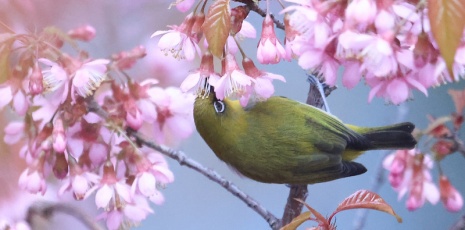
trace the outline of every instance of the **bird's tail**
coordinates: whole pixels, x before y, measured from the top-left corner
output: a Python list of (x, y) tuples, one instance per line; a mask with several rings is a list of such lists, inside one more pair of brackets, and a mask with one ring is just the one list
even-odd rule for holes
[[(377, 127), (371, 128), (359, 127), (351, 125), (345, 125), (364, 137), (363, 140), (355, 141), (348, 144), (347, 148), (344, 158), (347, 160), (356, 158), (362, 152), (367, 150), (382, 149), (410, 149), (414, 148), (417, 142), (413, 136), (412, 133), (415, 127), (413, 123), (407, 122), (387, 126)], [(347, 151), (348, 150), (353, 150), (351, 151)]]

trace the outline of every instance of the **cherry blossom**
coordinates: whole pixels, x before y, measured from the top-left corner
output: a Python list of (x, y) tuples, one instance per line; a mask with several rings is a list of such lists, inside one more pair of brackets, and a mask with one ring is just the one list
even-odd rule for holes
[(258, 70), (254, 64), (253, 61), (248, 58), (243, 58), (242, 65), (246, 74), (254, 79), (251, 86), (248, 86), (247, 88), (249, 92), (240, 98), (240, 102), (243, 107), (246, 107), (247, 104), (251, 95), (256, 95), (256, 99), (260, 101), (261, 100), (265, 100), (272, 96), (274, 92), (274, 87), (272, 83), (273, 80), (279, 80), (285, 82), (285, 78), (283, 76), (279, 75)]
[(220, 77), (217, 74), (214, 69), (213, 57), (210, 52), (206, 52), (202, 57), (201, 61), (200, 66), (197, 70), (191, 72), (185, 79), (180, 86), (180, 89), (184, 92), (188, 92), (194, 89), (199, 93), (203, 93), (199, 90), (206, 90), (206, 94), (209, 92), (209, 88), (210, 82), (214, 82), (218, 81)]
[(398, 196), (400, 200), (405, 194), (408, 194), (406, 205), (409, 210), (414, 210), (423, 206), (426, 200), (435, 205), (439, 200), (440, 196), (438, 188), (433, 183), (429, 170), (431, 170), (433, 164), (429, 156), (418, 153), (414, 150), (399, 150), (389, 155), (384, 159), (383, 164), (384, 168), (390, 171), (389, 176), (389, 180), (393, 188), (400, 194)]
[(457, 212), (461, 210), (463, 206), (463, 198), (461, 194), (454, 188), (446, 176), (442, 175), (439, 180), (440, 195), (442, 203), (443, 203), (447, 210), (453, 212)]
[(192, 108), (194, 99), (194, 95), (184, 94), (177, 88), (171, 87), (164, 89), (158, 87), (153, 87), (146, 92), (150, 95), (150, 99), (156, 106), (158, 116), (156, 122), (153, 122), (153, 133), (157, 143), (174, 144), (178, 141), (188, 137), (193, 131), (193, 123)]
[(216, 97), (221, 100), (232, 95), (240, 95), (245, 93), (246, 86), (250, 86), (253, 80), (250, 76), (246, 75), (239, 67), (233, 55), (229, 53), (225, 58), (223, 66), (224, 70), (223, 75), (217, 82), (209, 82), (215, 89)]
[(195, 58), (196, 54), (200, 54), (200, 49), (198, 45), (198, 39), (197, 34), (192, 34), (192, 28), (195, 22), (195, 18), (193, 14), (189, 14), (180, 26), (169, 26), (173, 29), (164, 31), (157, 31), (153, 33), (151, 37), (161, 36), (158, 42), (158, 47), (167, 54), (169, 52), (176, 58), (181, 59), (185, 59), (189, 61), (193, 60)]
[(95, 28), (89, 25), (84, 25), (79, 27), (78, 27), (68, 31), (68, 34), (71, 38), (79, 40), (88, 42), (92, 40), (95, 36), (96, 35), (96, 31)]
[(274, 24), (269, 14), (267, 14), (263, 22), (262, 31), (260, 40), (258, 44), (257, 53), (257, 58), (261, 64), (275, 64), (279, 62), (281, 58), (285, 58), (286, 52), (284, 48), (276, 37), (276, 34), (274, 30)]

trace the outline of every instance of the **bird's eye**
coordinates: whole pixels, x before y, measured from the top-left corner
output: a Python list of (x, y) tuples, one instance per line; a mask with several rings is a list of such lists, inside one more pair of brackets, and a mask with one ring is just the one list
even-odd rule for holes
[(223, 113), (225, 110), (225, 106), (224, 102), (220, 101), (215, 101), (214, 104), (213, 103), (216, 113)]

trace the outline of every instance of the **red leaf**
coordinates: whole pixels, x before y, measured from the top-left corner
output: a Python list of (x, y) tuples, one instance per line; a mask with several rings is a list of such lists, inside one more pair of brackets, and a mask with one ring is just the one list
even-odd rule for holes
[(299, 202), (300, 202), (306, 206), (309, 211), (316, 217), (316, 221), (320, 224), (318, 225), (322, 227), (325, 229), (331, 229), (329, 228), (330, 224), (330, 220), (328, 220), (322, 215), (319, 212), (312, 208), (306, 203), (303, 200), (299, 199), (294, 199), (297, 200)]
[(440, 52), (446, 64), (449, 73), (454, 81), (453, 69), (453, 65), (456, 51), (460, 43), (465, 25), (465, 0), (428, 0), (428, 15), (433, 35), (439, 47)]
[(204, 23), (202, 28), (208, 43), (210, 52), (217, 57), (222, 57), (223, 52), (229, 33), (231, 26), (231, 21), (229, 0), (218, 0), (213, 3), (209, 9)]
[(282, 227), (280, 230), (294, 230), (298, 228), (301, 224), (308, 220), (311, 216), (311, 212), (309, 211), (302, 213), (298, 216), (293, 219), (290, 223)]
[(346, 210), (363, 208), (367, 209), (371, 209), (380, 211), (385, 212), (394, 216), (400, 224), (402, 222), (402, 218), (395, 213), (390, 205), (385, 202), (378, 194), (365, 190), (359, 190), (344, 200), (337, 208), (329, 218), (329, 223), (333, 216), (339, 212)]

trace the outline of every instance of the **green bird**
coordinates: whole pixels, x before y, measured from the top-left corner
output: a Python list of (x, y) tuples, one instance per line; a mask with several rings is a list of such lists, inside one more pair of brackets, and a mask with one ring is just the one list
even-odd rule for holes
[(216, 156), (234, 168), (241, 174), (254, 180), (266, 183), (293, 184), (314, 184), (362, 174), (367, 171), (363, 165), (352, 161), (367, 150), (384, 149), (412, 149), (416, 144), (416, 140), (411, 134), (414, 128), (414, 124), (407, 122), (387, 126), (368, 128), (344, 124), (336, 117), (315, 107), (282, 97), (272, 97), (265, 101), (257, 102), (252, 106), (242, 108), (238, 101), (226, 99), (221, 101), (216, 98), (213, 92), (207, 96), (200, 96), (196, 99), (194, 107), (194, 119), (197, 130)]

